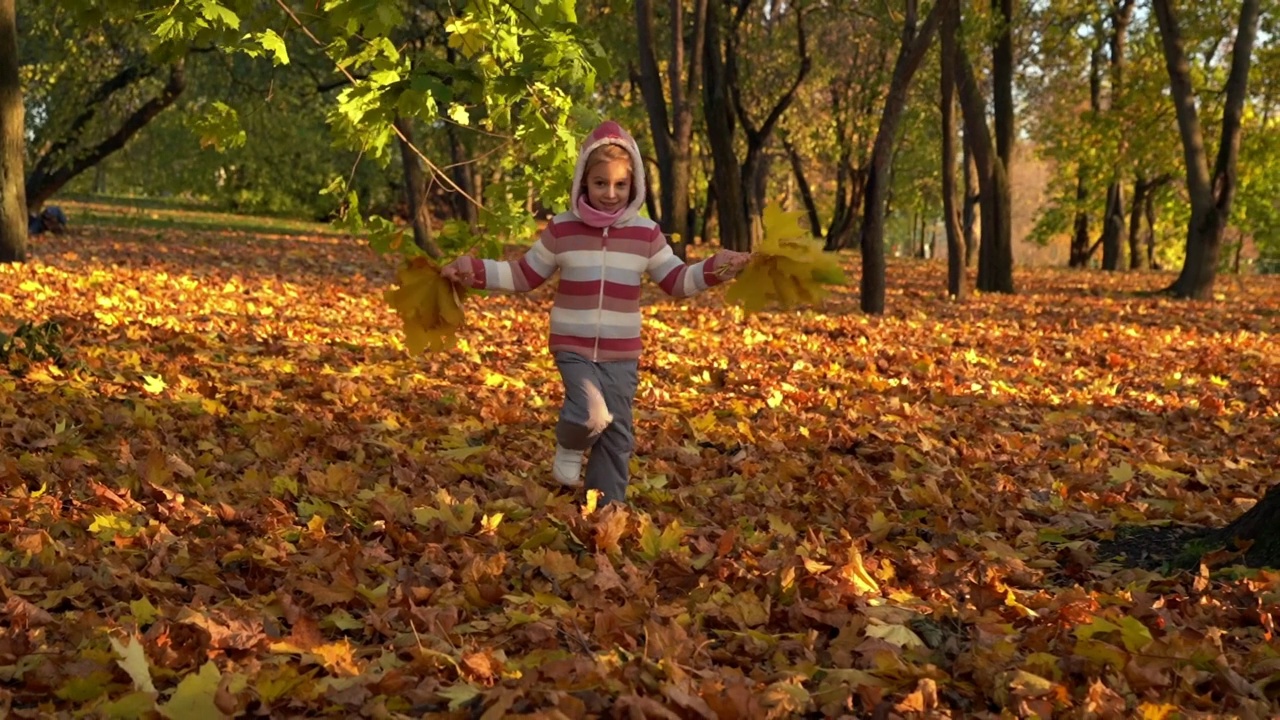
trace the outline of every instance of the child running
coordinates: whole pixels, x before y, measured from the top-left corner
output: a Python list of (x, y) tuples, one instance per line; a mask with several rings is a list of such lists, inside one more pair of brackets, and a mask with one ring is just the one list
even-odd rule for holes
[(571, 195), (571, 209), (553, 218), (530, 248), (520, 259), (507, 262), (461, 256), (441, 270), (444, 278), (477, 289), (524, 293), (540, 287), (558, 268), (561, 274), (551, 312), (549, 346), (564, 385), (564, 400), (555, 431), (556, 445), (552, 476), (565, 487), (580, 487), (584, 453), (591, 450), (586, 469), (586, 488), (601, 491), (600, 503), (624, 502), (629, 480), (629, 463), (634, 444), (632, 406), (638, 383), (638, 361), (642, 353), (640, 299), (644, 272), (672, 297), (690, 297), (739, 274), (752, 255), (723, 249), (704, 261), (688, 265), (673, 253), (657, 223), (638, 215), (645, 201), (644, 167), (636, 141), (617, 123), (607, 120), (587, 136), (575, 166)]

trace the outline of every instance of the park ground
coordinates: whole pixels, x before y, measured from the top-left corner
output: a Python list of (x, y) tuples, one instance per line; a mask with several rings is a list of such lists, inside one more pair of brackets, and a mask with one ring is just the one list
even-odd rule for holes
[[(393, 282), (395, 264), (352, 239), (314, 226), (178, 210), (105, 206), (62, 236), (35, 238), (31, 263), (0, 268), (0, 331), (37, 324), (6, 350), (0, 385), (0, 709), (15, 717), (587, 717), (1269, 717), (1280, 713), (1280, 571), (1246, 568), (1231, 549), (1204, 557), (1178, 539), (1187, 527), (1222, 525), (1243, 513), (1275, 482), (1280, 433), (1280, 277), (1221, 277), (1214, 302), (1188, 303), (1140, 294), (1169, 283), (1169, 274), (1019, 269), (1016, 295), (947, 300), (941, 263), (891, 260), (885, 317), (858, 313), (856, 256), (846, 257), (851, 282), (814, 309), (743, 316), (716, 289), (688, 302), (646, 291), (646, 351), (636, 409), (638, 435), (629, 508), (595, 508), (548, 478), (559, 381), (544, 347), (550, 287), (522, 297), (471, 294), (457, 350), (411, 357), (382, 294)], [(1160, 542), (1126, 542), (1137, 526), (1166, 528)]]

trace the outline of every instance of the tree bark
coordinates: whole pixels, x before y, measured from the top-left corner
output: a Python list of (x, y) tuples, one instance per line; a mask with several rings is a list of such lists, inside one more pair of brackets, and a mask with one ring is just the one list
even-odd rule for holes
[(908, 0), (901, 38), (901, 43), (872, 152), (864, 200), (861, 246), (860, 306), (864, 313), (883, 314), (885, 306), (886, 267), (884, 244), (884, 225), (893, 149), (911, 81), (937, 31), (941, 3), (936, 3), (919, 26), (917, 0)]
[(1155, 221), (1154, 192), (1147, 194), (1145, 203), (1144, 214), (1146, 218), (1148, 229), (1146, 246), (1147, 262), (1148, 267), (1153, 270), (1158, 270), (1162, 269), (1155, 259)]
[[(1108, 41), (1110, 59), (1109, 66), (1111, 79), (1110, 94), (1107, 112), (1113, 114), (1121, 114), (1125, 111), (1121, 104), (1124, 88), (1125, 55), (1129, 28), (1134, 8), (1134, 0), (1111, 0), (1111, 10), (1109, 14), (1111, 29)], [(1125, 212), (1122, 179), (1118, 176), (1113, 178), (1108, 190), (1102, 242), (1103, 254), (1103, 269), (1109, 271), (1119, 270), (1121, 262), (1122, 238)], [(1127, 138), (1122, 136), (1119, 140), (1119, 152), (1122, 157), (1127, 153)]]
[(831, 251), (846, 249), (852, 242), (855, 224), (858, 218), (857, 210), (861, 205), (864, 196), (869, 167), (853, 168), (850, 158), (851, 152), (846, 148), (838, 162), (835, 207), (826, 235), (825, 250)]
[(443, 257), (442, 250), (434, 243), (431, 223), (432, 219), (427, 194), (427, 182), (420, 160), (412, 148), (414, 141), (414, 133), (411, 121), (403, 117), (397, 117), (393, 124), (400, 132), (398, 139), (402, 160), (406, 198), (416, 246), (435, 259)]
[(791, 164), (792, 170), (802, 202), (805, 208), (806, 216), (810, 227), (810, 231), (814, 237), (822, 237), (822, 228), (815, 199), (804, 172), (803, 161), (798, 151), (790, 141), (784, 140), (783, 143)]
[[(1144, 211), (1149, 222), (1151, 234), (1147, 237), (1153, 237), (1154, 209), (1152, 197), (1156, 190), (1173, 179), (1167, 174), (1151, 179), (1139, 177), (1134, 184), (1134, 195), (1131, 208), (1128, 239), (1130, 260), (1129, 266), (1131, 270), (1142, 269), (1143, 259), (1141, 227)], [(1154, 269), (1151, 264), (1153, 247), (1146, 255), (1147, 266)]]
[(1121, 242), (1124, 225), (1124, 202), (1121, 183), (1117, 178), (1109, 186), (1103, 228), (1100, 242), (1103, 252), (1102, 270), (1115, 271), (1120, 268)]
[[(766, 150), (778, 123), (793, 101), (812, 65), (812, 60), (808, 52), (802, 6), (796, 6), (792, 11), (796, 14), (799, 66), (795, 79), (774, 104), (763, 122), (758, 125), (751, 119), (742, 100), (737, 68), (736, 33), (737, 27), (735, 22), (734, 33), (727, 38), (725, 62), (728, 88), (736, 114), (746, 136), (746, 155), (740, 173), (748, 233), (748, 243), (744, 250), (749, 250), (760, 238), (762, 228), (760, 222), (764, 208), (769, 162)], [(738, 7), (745, 7), (745, 2)]]
[(1259, 0), (1243, 0), (1226, 88), (1226, 98), (1217, 157), (1211, 174), (1198, 114), (1190, 69), (1177, 18), (1170, 0), (1153, 0), (1153, 8), (1157, 19), (1184, 152), (1191, 211), (1187, 231), (1185, 260), (1178, 278), (1166, 291), (1177, 297), (1193, 299), (1209, 299), (1212, 294), (1223, 236), (1237, 184), (1236, 169), (1239, 151), (1243, 110), (1253, 49), (1259, 22)]
[[(1087, 268), (1095, 247), (1090, 238), (1090, 218), (1087, 205), (1090, 189), (1088, 181), (1089, 170), (1082, 161), (1077, 169), (1076, 209), (1069, 255), (1069, 268)], [(1090, 112), (1095, 118), (1102, 113), (1102, 72), (1104, 44), (1102, 27), (1099, 23), (1094, 25), (1093, 44), (1090, 54), (1089, 80)]]
[(997, 155), (1007, 170), (1010, 166), (1015, 138), (1015, 124), (1013, 90), (1014, 60), (1013, 40), (1014, 0), (992, 0), (993, 10), (998, 10), (998, 29), (992, 51), (993, 99), (994, 124)]
[(1260, 566), (1280, 568), (1280, 486), (1272, 486), (1264, 496), (1255, 506), (1231, 523), (1216, 532), (1215, 539), (1229, 549), (1233, 549), (1243, 543), (1252, 543), (1245, 555), (1246, 563), (1252, 566)]
[(720, 2), (708, 7), (705, 48), (704, 111), (707, 133), (713, 161), (713, 182), (716, 189), (716, 214), (721, 247), (735, 250), (749, 250), (750, 237), (737, 156), (734, 146), (735, 123), (729, 93), (729, 79), (724, 56), (726, 51), (733, 52), (731, 37), (727, 43), (721, 40), (723, 19)]
[[(965, 263), (960, 211), (958, 206), (956, 171), (957, 153), (956, 149), (957, 127), (955, 112), (955, 71), (952, 65), (953, 58), (943, 52), (940, 56), (941, 130), (941, 177), (943, 217), (947, 246), (947, 284), (949, 296), (957, 301), (963, 299), (965, 294)], [(941, 19), (943, 24), (942, 33), (954, 35), (956, 29), (948, 25), (955, 20), (953, 14), (947, 11)]]
[[(978, 220), (976, 210), (982, 197), (975, 187), (977, 183), (975, 166), (969, 141), (966, 135), (962, 143), (963, 159), (963, 185), (962, 230), (964, 239), (965, 269), (972, 268), (978, 247), (978, 240), (974, 230)], [(954, 59), (952, 65), (954, 70)]]
[(23, 97), (18, 68), (18, 55), (15, 0), (0, 0), (0, 263), (25, 262), (26, 254), (28, 217), (24, 183), (25, 132)]
[[(979, 251), (977, 288), (984, 292), (1015, 293), (1012, 271), (1011, 208), (1009, 183), (1004, 163), (997, 154), (987, 124), (985, 110), (986, 104), (967, 53), (955, 36), (945, 39), (944, 53), (952, 56), (957, 72), (957, 85), (964, 122), (966, 137), (970, 139), (981, 195), (981, 238)], [(956, 0), (947, 0), (951, 12), (959, 12)], [(952, 27), (960, 26), (957, 20)]]
[[(476, 178), (473, 163), (468, 159), (469, 154), (456, 126), (452, 123), (446, 124), (450, 148), (451, 164), (450, 172), (453, 182), (467, 194), (479, 201), (481, 197), (476, 186)], [(455, 216), (465, 221), (473, 234), (479, 232), (479, 208), (462, 194), (451, 190), (451, 195)]]
[[(37, 161), (26, 181), (26, 203), (29, 208), (38, 209), (61, 188), (84, 171), (94, 167), (107, 157), (124, 147), (131, 138), (164, 110), (173, 104), (186, 88), (185, 61), (179, 60), (170, 66), (168, 81), (159, 94), (145, 103), (126, 118), (115, 132), (87, 151), (70, 155), (64, 152), (48, 152)], [(73, 128), (82, 127), (98, 108), (90, 107), (73, 124)], [(65, 145), (75, 138), (69, 138), (63, 141)]]
[(1077, 178), (1076, 201), (1077, 207), (1074, 222), (1069, 254), (1069, 268), (1082, 268), (1087, 266), (1090, 256), (1089, 216), (1084, 206), (1088, 193), (1087, 183), (1083, 166), (1077, 169)]
[(1133, 271), (1142, 269), (1143, 260), (1140, 245), (1140, 235), (1142, 216), (1142, 211), (1145, 201), (1146, 185), (1144, 179), (1140, 178), (1135, 181), (1129, 221), (1128, 236), (1129, 270)]
[(669, 235), (678, 234), (681, 240), (672, 246), (681, 257), (694, 234), (689, 200), (692, 171), (693, 108), (691, 99), (702, 78), (709, 0), (696, 0), (689, 69), (685, 71), (685, 37), (683, 0), (671, 0), (672, 49), (668, 69), (668, 85), (671, 101), (669, 114), (659, 69), (654, 55), (653, 10), (650, 0), (636, 0), (635, 9), (637, 24), (640, 66), (640, 88), (649, 119), (659, 165), (660, 205), (660, 226)]

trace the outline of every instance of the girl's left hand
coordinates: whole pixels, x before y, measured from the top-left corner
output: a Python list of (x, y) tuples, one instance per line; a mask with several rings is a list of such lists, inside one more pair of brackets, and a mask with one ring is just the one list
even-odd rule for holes
[(729, 272), (736, 274), (746, 267), (753, 258), (753, 253), (725, 250), (723, 252), (725, 256), (725, 266)]

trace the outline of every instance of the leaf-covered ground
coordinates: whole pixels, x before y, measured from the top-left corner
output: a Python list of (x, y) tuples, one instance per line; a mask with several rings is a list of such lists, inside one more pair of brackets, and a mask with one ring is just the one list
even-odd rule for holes
[(1160, 573), (1097, 554), (1098, 544), (1129, 524), (1222, 524), (1246, 510), (1277, 477), (1280, 436), (1280, 278), (1221, 281), (1222, 302), (1191, 304), (1127, 294), (1163, 285), (1167, 275), (1019, 271), (1020, 295), (947, 302), (940, 264), (892, 262), (887, 317), (856, 313), (857, 276), (820, 311), (742, 317), (715, 291), (685, 303), (649, 294), (630, 509), (592, 510), (548, 478), (559, 383), (543, 345), (550, 288), (525, 297), (471, 296), (460, 351), (411, 359), (381, 294), (392, 278), (389, 262), (342, 238), (80, 229), (36, 244), (37, 261), (0, 270), (0, 330), (53, 318), (62, 329), (63, 366), (11, 353), (0, 384), (0, 714), (15, 717), (271, 716), (410, 717), (1120, 717), (1272, 716), (1280, 711), (1280, 572), (1246, 570), (1221, 557), (1211, 571)]

